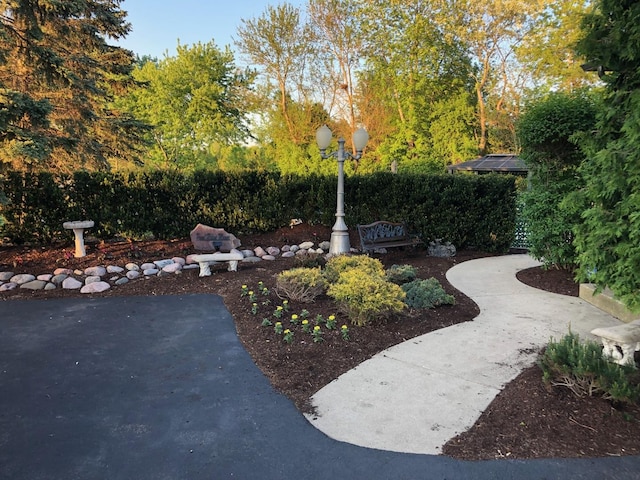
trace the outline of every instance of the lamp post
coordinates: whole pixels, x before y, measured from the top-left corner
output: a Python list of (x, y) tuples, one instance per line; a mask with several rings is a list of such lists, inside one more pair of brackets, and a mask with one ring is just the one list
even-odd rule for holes
[(360, 158), (369, 138), (368, 133), (362, 128), (358, 129), (353, 135), (353, 142), (357, 153), (353, 155), (345, 150), (344, 146), (345, 142), (344, 138), (338, 138), (338, 150), (334, 152), (328, 153), (326, 151), (331, 142), (332, 136), (331, 130), (325, 125), (317, 129), (316, 136), (317, 143), (320, 150), (320, 154), (323, 159), (327, 159), (334, 156), (337, 160), (338, 166), (338, 175), (337, 196), (336, 221), (332, 229), (329, 254), (336, 255), (350, 252), (350, 246), (348, 228), (344, 220), (344, 163), (345, 159), (350, 158), (356, 160)]

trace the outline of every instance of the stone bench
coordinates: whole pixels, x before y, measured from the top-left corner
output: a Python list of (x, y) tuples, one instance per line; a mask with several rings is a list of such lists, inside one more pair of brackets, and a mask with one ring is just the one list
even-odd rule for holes
[(410, 246), (414, 247), (422, 242), (417, 236), (408, 234), (405, 223), (394, 223), (386, 221), (378, 221), (371, 224), (365, 225), (358, 225), (357, 228), (359, 233), (363, 254), (370, 250), (375, 251), (376, 249), (393, 247)]
[(621, 365), (631, 366), (635, 367), (634, 352), (640, 350), (640, 319), (635, 321), (617, 326), (597, 328), (591, 331), (593, 335), (601, 338), (604, 347), (603, 352), (603, 356), (613, 359), (613, 361)]
[(242, 260), (244, 257), (242, 253), (236, 249), (232, 249), (231, 251), (226, 253), (220, 252), (205, 254), (196, 254), (189, 256), (193, 261), (199, 264), (200, 270), (199, 276), (202, 277), (211, 275), (210, 266), (228, 261), (228, 271), (237, 271), (238, 262)]

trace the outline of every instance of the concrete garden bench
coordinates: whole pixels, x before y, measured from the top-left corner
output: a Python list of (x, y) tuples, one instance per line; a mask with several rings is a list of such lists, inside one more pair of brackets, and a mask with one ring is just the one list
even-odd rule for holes
[(408, 234), (405, 223), (394, 223), (386, 221), (378, 221), (371, 224), (365, 225), (358, 225), (357, 227), (359, 234), (363, 253), (381, 248), (397, 247), (404, 246), (412, 246), (414, 247), (422, 242), (417, 236)]
[(200, 270), (199, 276), (202, 277), (211, 275), (210, 266), (225, 262), (228, 262), (228, 271), (237, 271), (238, 262), (242, 260), (244, 257), (242, 253), (236, 249), (232, 249), (231, 251), (226, 253), (220, 252), (205, 254), (195, 254), (190, 257), (195, 262), (199, 264)]
[(635, 367), (634, 352), (640, 350), (640, 319), (635, 321), (618, 326), (597, 328), (591, 331), (592, 334), (601, 338), (604, 347), (603, 352), (603, 356), (611, 359), (615, 362), (621, 365), (626, 365)]

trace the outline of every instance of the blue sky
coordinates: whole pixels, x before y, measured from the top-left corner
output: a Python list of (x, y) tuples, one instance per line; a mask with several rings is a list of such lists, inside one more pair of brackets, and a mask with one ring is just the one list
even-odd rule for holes
[[(237, 38), (236, 29), (241, 23), (241, 19), (251, 19), (259, 17), (265, 10), (268, 5), (276, 6), (285, 0), (124, 0), (121, 4), (121, 8), (128, 12), (128, 20), (132, 25), (132, 31), (125, 40), (117, 42), (120, 46), (133, 51), (141, 56), (145, 54), (162, 58), (166, 52), (171, 56), (175, 55), (175, 48), (179, 39), (181, 44), (188, 45), (199, 42), (206, 43), (212, 40), (222, 50), (227, 44), (234, 48), (232, 39)], [(287, 3), (303, 9), (306, 4), (306, 0), (287, 0)]]

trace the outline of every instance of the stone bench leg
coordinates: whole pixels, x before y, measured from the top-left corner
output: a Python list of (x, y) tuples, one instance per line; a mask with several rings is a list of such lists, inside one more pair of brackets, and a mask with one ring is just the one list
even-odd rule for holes
[[(201, 261), (199, 263), (200, 271), (199, 276), (202, 277), (206, 276), (210, 276), (211, 274), (210, 266), (218, 264), (224, 262), (216, 261)], [(237, 272), (238, 265), (239, 261), (237, 260), (230, 260), (225, 262), (229, 263), (227, 270), (231, 272)]]
[(640, 350), (640, 343), (626, 344), (619, 343), (602, 337), (603, 349), (603, 356), (608, 359), (613, 359), (614, 362), (620, 364), (635, 367), (635, 363), (634, 354), (636, 350)]

